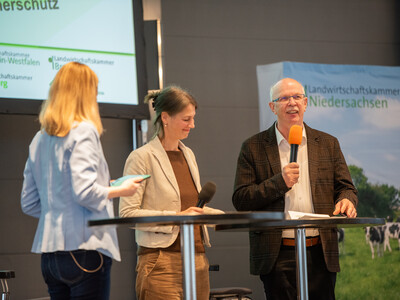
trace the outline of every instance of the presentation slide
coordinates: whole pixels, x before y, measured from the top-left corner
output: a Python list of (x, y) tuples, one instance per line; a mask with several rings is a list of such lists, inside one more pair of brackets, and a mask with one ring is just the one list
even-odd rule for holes
[(57, 71), (65, 64), (71, 61), (81, 62), (93, 69), (99, 78), (98, 97), (98, 103), (126, 104), (131, 105), (138, 104), (137, 78), (132, 0), (20, 0), (8, 1), (0, 0), (0, 71), (0, 98), (7, 98), (43, 100), (47, 98), (50, 85)]

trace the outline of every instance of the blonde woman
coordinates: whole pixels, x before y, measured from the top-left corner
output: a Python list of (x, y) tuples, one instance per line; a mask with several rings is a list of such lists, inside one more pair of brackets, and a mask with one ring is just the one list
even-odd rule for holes
[[(187, 92), (177, 87), (172, 86), (145, 96), (145, 102), (151, 101), (156, 114), (154, 119), (155, 131), (155, 136), (149, 143), (132, 152), (126, 161), (124, 174), (151, 174), (150, 178), (140, 186), (136, 194), (130, 197), (124, 197), (120, 199), (120, 216), (127, 217), (157, 215), (193, 214), (206, 214), (223, 213), (222, 211), (206, 207), (202, 208), (196, 207), (199, 192), (201, 188), (199, 172), (194, 153), (180, 141), (186, 138), (194, 127), (194, 120), (197, 104), (194, 98)], [(175, 299), (183, 299), (181, 254), (180, 250), (179, 226), (163, 226), (161, 227), (141, 227), (135, 231), (138, 248), (138, 257), (136, 287), (137, 299), (141, 300), (148, 299), (154, 300)], [(209, 265), (205, 253), (204, 244), (209, 246), (208, 232), (204, 226), (195, 226), (195, 257), (197, 292), (197, 299), (202, 300), (209, 299), (209, 276), (208, 271)]]
[(103, 131), (96, 98), (98, 81), (96, 74), (87, 66), (76, 62), (72, 62), (63, 66), (56, 75), (50, 89), (48, 100), (44, 102), (39, 117), (41, 129), (34, 137), (29, 148), (29, 153), (24, 172), (24, 179), (21, 197), (21, 206), (24, 213), (40, 219), (38, 225), (31, 252), (42, 254), (41, 259), (42, 273), (52, 299), (109, 299), (110, 285), (110, 274), (112, 259), (121, 260), (115, 227), (87, 227), (88, 220), (113, 217), (113, 204), (110, 198), (133, 195), (139, 186), (138, 180), (129, 180), (119, 187), (109, 187), (109, 172), (99, 138)]

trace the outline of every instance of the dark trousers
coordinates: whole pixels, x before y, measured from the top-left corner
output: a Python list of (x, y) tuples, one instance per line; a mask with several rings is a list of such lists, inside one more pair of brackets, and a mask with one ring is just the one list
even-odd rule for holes
[[(281, 246), (280, 252), (274, 267), (272, 271), (266, 275), (259, 275), (264, 285), (265, 294), (268, 300), (290, 300), (297, 299), (296, 265), (295, 247), (287, 246)], [(328, 271), (325, 263), (321, 244), (318, 245), (309, 247), (308, 246), (306, 251), (307, 257), (308, 287), (309, 300), (334, 300), (335, 296), (334, 291), (336, 279), (336, 273)]]
[[(86, 272), (77, 265), (68, 251), (60, 251), (51, 253), (43, 253), (41, 258), (42, 274), (47, 285), (49, 294), (52, 300), (108, 300), (110, 292), (110, 275), (112, 259), (103, 254), (103, 265), (99, 270), (93, 273)], [(95, 270), (100, 266), (101, 262), (100, 253), (92, 250), (77, 250), (72, 252), (76, 260), (82, 268), (90, 271)]]

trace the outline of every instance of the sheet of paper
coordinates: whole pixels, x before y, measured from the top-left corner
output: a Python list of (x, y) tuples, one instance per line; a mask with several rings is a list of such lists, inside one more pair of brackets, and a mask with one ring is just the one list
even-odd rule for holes
[(290, 219), (294, 220), (297, 219), (307, 219), (324, 218), (329, 218), (330, 216), (326, 214), (319, 214), (309, 213), (294, 211), (288, 211), (288, 212)]

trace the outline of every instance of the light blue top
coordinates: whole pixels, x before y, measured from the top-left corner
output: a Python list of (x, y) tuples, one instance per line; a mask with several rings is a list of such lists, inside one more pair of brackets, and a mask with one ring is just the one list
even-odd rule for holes
[(87, 227), (88, 220), (110, 218), (114, 217), (113, 202), (108, 199), (109, 171), (105, 159), (97, 130), (91, 123), (82, 122), (72, 129), (66, 137), (49, 136), (45, 131), (38, 132), (33, 139), (29, 148), (29, 155), (24, 172), (24, 179), (21, 197), (21, 206), (24, 213), (40, 219), (38, 225), (31, 252), (38, 253), (77, 250), (77, 249), (96, 250), (120, 262), (120, 254), (115, 226), (103, 226)]

